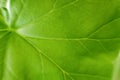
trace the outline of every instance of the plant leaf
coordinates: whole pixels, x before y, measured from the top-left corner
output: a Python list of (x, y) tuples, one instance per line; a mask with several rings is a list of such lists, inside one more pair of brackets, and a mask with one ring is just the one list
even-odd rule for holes
[[(5, 19), (0, 19), (0, 80), (120, 80), (119, 74), (120, 74), (119, 70), (120, 70), (119, 62), (120, 36), (120, 21), (119, 16), (120, 18), (119, 1), (117, 0), (35, 0), (10, 0), (9, 5), (6, 9), (7, 16), (1, 16)], [(4, 11), (2, 10), (5, 15)]]

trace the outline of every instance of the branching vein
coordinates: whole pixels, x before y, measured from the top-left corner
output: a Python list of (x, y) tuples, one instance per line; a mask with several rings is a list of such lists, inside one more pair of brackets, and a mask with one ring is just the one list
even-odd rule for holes
[[(70, 74), (67, 72), (62, 68), (55, 62), (42, 51), (32, 42), (24, 37), (20, 35), (18, 35), (30, 45), (39, 53), (40, 53), (40, 54), (36, 54), (40, 57), (42, 57), (39, 55), (42, 54), (41, 55), (45, 57), (52, 63), (60, 70), (62, 71), (63, 75), (64, 78), (65, 74), (64, 76), (65, 73)], [(68, 76), (70, 76), (69, 74)]]

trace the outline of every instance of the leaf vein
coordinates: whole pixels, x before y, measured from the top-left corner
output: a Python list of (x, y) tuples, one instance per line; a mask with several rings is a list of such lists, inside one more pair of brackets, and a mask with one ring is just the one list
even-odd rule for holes
[[(54, 61), (49, 57), (48, 56), (44, 54), (44, 52), (39, 49), (33, 42), (18, 34), (18, 35), (30, 45), (31, 45), (35, 50), (43, 56), (45, 57), (52, 63), (61, 71), (62, 71), (63, 75), (63, 78), (65, 73), (70, 74), (67, 72), (62, 68)], [(41, 56), (39, 54), (37, 55)]]

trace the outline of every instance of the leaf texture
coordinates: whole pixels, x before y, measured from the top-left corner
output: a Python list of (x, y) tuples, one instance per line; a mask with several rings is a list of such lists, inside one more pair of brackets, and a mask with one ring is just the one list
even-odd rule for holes
[[(119, 56), (120, 42), (120, 0), (8, 0), (5, 7), (1, 9), (0, 28), (0, 80), (120, 80), (120, 66), (119, 62), (120, 62)], [(0, 1), (1, 6), (5, 4)]]

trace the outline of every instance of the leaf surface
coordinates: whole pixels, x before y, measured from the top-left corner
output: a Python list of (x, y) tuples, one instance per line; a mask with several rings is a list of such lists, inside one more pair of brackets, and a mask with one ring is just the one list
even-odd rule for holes
[[(0, 80), (120, 80), (120, 63), (119, 65), (120, 59), (119, 55), (120, 43), (120, 8), (119, 6), (120, 2), (117, 0), (35, 0), (8, 0), (5, 9), (1, 9), (0, 28)], [(1, 6), (5, 3), (0, 2)]]

